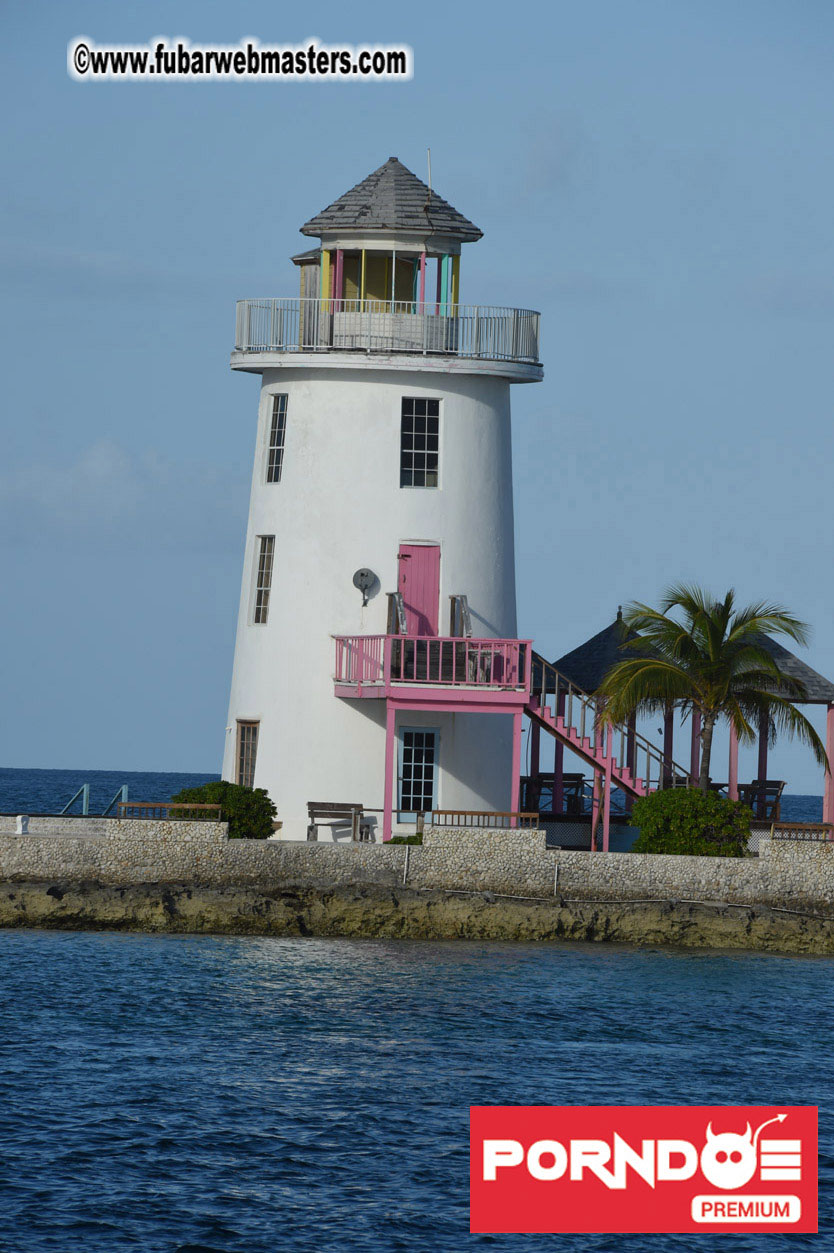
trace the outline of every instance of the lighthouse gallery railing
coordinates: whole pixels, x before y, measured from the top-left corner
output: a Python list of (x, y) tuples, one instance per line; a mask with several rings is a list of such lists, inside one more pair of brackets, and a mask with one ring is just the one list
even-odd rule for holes
[(493, 307), (365, 300), (259, 299), (237, 301), (235, 349), (240, 352), (303, 352), (350, 351), (443, 354), (466, 358), (539, 364), (539, 313), (529, 310)]

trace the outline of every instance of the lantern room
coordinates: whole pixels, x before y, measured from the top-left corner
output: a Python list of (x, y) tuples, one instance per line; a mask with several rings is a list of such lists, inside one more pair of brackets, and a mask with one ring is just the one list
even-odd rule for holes
[(321, 246), (292, 258), (301, 271), (300, 298), (345, 302), (348, 307), (371, 312), (381, 305), (434, 305), (439, 313), (460, 302), (460, 259), (462, 243), (478, 241), (483, 232), (411, 173), (396, 157), (391, 157), (386, 163), (302, 226), (302, 233), (320, 239)]

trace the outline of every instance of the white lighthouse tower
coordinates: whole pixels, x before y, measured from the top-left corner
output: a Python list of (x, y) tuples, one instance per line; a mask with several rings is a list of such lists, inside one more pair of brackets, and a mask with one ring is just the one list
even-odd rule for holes
[(460, 301), (460, 245), (480, 239), (481, 231), (393, 158), (300, 228), (320, 244), (293, 259), (300, 272), (301, 298), (239, 301), (233, 369), (260, 374), (262, 381), (223, 778), (268, 790), (278, 809), (282, 838), (306, 839), (309, 803), (362, 804), (377, 840), (414, 831), (418, 815), (436, 811), (517, 811), (522, 712), (529, 688), (530, 644), (517, 638), (515, 587), (510, 413), (510, 384), (541, 379), (536, 312), (464, 305)]

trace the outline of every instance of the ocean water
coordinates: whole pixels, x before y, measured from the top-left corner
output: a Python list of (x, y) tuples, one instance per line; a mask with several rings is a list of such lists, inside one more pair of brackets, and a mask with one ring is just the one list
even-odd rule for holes
[[(194, 787), (219, 778), (219, 774), (191, 774), (187, 773), (0, 768), (0, 813), (58, 814), (85, 782), (90, 784), (90, 814), (102, 814), (122, 786), (127, 784), (129, 799), (135, 801), (168, 801), (181, 789)], [(81, 814), (80, 798), (71, 809), (72, 814)]]
[[(821, 1230), (831, 1230), (834, 1213), (834, 1091), (832, 962), (826, 959), (558, 944), (523, 945), (201, 937), (0, 931), (0, 1109), (3, 1131), (0, 1165), (0, 1252), (31, 1253), (136, 1249), (146, 1253), (314, 1253), (402, 1250), (458, 1251), (462, 1245), (537, 1253), (547, 1249), (652, 1251), (824, 1247), (817, 1237), (749, 1236), (468, 1236), (468, 1106), (493, 1103), (812, 1103), (821, 1106)], [(133, 799), (158, 800), (218, 776), (124, 772), (0, 770), (0, 812), (58, 812), (83, 781), (91, 782), (91, 812), (100, 812), (125, 781)], [(819, 820), (820, 797), (791, 797), (784, 811), (797, 820)]]
[[(830, 1248), (834, 1198), (832, 963), (826, 959), (565, 944), (435, 943), (0, 931), (0, 1103), (3, 1131), (0, 1177), (0, 1247), (19, 1253), (116, 1253), (321, 1253), (456, 1252), (462, 1248), (672, 1253), (681, 1250)], [(795, 1103), (821, 1106), (821, 1230), (830, 1236), (468, 1236), (468, 1106), (493, 1103)]]

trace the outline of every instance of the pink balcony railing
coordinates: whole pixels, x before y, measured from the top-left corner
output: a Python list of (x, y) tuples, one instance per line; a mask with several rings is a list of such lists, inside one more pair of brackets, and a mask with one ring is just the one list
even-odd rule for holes
[(494, 690), (517, 690), (526, 688), (529, 680), (529, 657), (530, 641), (447, 637), (388, 636), (337, 636), (335, 682), (353, 684), (425, 684), (475, 687)]
[(336, 651), (335, 681), (353, 684), (372, 683), (385, 684), (385, 636), (358, 635), (360, 636), (335, 637)]

